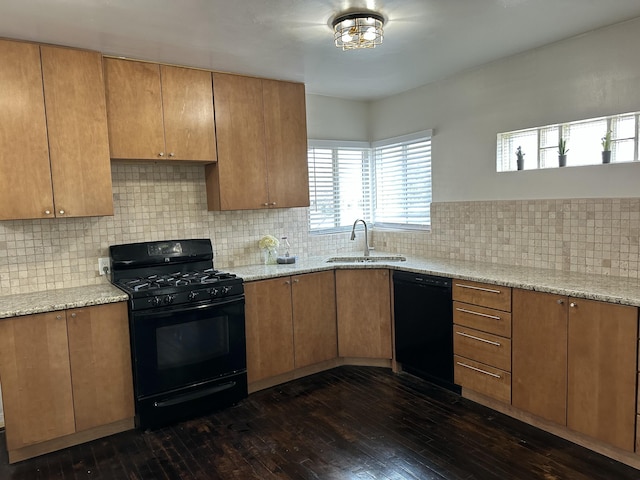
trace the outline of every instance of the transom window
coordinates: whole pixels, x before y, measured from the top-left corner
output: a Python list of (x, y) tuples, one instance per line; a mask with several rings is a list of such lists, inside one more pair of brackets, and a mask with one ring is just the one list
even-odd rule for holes
[(377, 142), (372, 145), (365, 142), (354, 142), (309, 140), (308, 155), (311, 205), (309, 219), (311, 232), (322, 233), (347, 230), (358, 217), (379, 227), (423, 229), (430, 227), (431, 179), (431, 130), (413, 134)]
[(566, 166), (579, 166), (602, 164), (603, 138), (610, 132), (611, 163), (618, 163), (638, 161), (639, 113), (631, 113), (522, 130), (497, 134), (497, 172), (517, 170), (517, 157), (516, 152), (519, 146), (524, 156), (524, 169), (541, 169), (558, 167), (559, 143), (562, 138), (566, 141)]

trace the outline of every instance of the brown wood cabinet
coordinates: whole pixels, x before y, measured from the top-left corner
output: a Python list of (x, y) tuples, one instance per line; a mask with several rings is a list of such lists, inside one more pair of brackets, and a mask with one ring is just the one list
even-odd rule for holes
[(3, 87), (0, 93), (0, 157), (0, 220), (17, 219), (113, 215), (113, 205), (101, 53), (66, 48), (0, 40), (0, 83)]
[(497, 285), (454, 279), (452, 283), (453, 309), (454, 377), (455, 383), (465, 388), (506, 403), (511, 403), (511, 301), (512, 293), (511, 288)]
[(254, 382), (337, 357), (335, 301), (335, 287), (333, 271), (328, 271), (252, 282), (245, 284), (245, 304), (247, 351), (247, 370), (249, 383)]
[(207, 197), (209, 210), (234, 210), (309, 206), (307, 155), (305, 93), (304, 84), (268, 80), (229, 74), (213, 73), (218, 153), (218, 163), (206, 166)]
[(530, 291), (514, 290), (513, 331), (513, 406), (555, 422), (624, 450), (634, 451), (636, 405), (636, 369), (638, 322), (638, 308)]
[(391, 359), (392, 352), (390, 278), (389, 271), (384, 269), (349, 269), (344, 270), (336, 270), (336, 289), (338, 336), (338, 353), (340, 357), (351, 357)]
[[(79, 309), (39, 314), (0, 320), (0, 369), (6, 429), (7, 448), (12, 462), (74, 444), (70, 435), (127, 419), (133, 424), (134, 411), (127, 307), (125, 302)], [(48, 447), (37, 446), (48, 441)], [(57, 445), (56, 439), (66, 439)]]
[(181, 160), (205, 162), (215, 162), (217, 157), (211, 72), (201, 70), (111, 58), (104, 58), (110, 150), (112, 159)]
[(300, 368), (337, 358), (337, 336), (335, 280), (333, 271), (320, 272), (294, 276), (292, 278), (292, 301), (295, 355), (295, 367)]

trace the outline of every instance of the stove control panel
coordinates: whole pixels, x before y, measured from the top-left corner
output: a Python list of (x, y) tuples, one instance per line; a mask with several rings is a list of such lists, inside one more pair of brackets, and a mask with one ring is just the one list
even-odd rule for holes
[(228, 297), (243, 295), (244, 291), (242, 280), (238, 279), (232, 283), (215, 287), (207, 286), (201, 286), (200, 288), (182, 289), (164, 289), (165, 291), (156, 291), (147, 295), (139, 294), (132, 299), (131, 304), (133, 310), (153, 309), (160, 309), (184, 304), (203, 303), (203, 302), (214, 303), (222, 300)]

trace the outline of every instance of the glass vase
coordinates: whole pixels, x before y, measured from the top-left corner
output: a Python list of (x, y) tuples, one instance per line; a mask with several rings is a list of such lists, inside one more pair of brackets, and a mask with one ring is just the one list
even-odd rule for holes
[(265, 265), (277, 264), (277, 250), (274, 248), (266, 248), (264, 249), (263, 250), (263, 260)]

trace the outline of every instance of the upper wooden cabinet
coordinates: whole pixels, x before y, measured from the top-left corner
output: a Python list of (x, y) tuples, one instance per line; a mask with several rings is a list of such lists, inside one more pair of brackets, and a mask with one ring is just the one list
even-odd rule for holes
[(387, 359), (391, 359), (392, 355), (391, 311), (390, 278), (389, 271), (385, 269), (367, 269), (355, 270), (337, 270), (335, 274), (336, 280), (336, 292), (338, 335), (338, 351), (340, 357), (353, 357)]
[(211, 73), (207, 71), (111, 58), (105, 58), (104, 63), (107, 98), (107, 108), (111, 157), (116, 159), (167, 160), (181, 160), (211, 162), (216, 161), (216, 144)]
[(101, 53), (19, 42), (0, 40), (0, 83), (3, 87), (0, 91), (0, 167), (0, 220), (113, 215), (113, 205)]
[(303, 84), (260, 79), (228, 74), (213, 73), (218, 153), (218, 162), (206, 167), (208, 210), (231, 210), (298, 207), (309, 206), (306, 126), (305, 90)]

